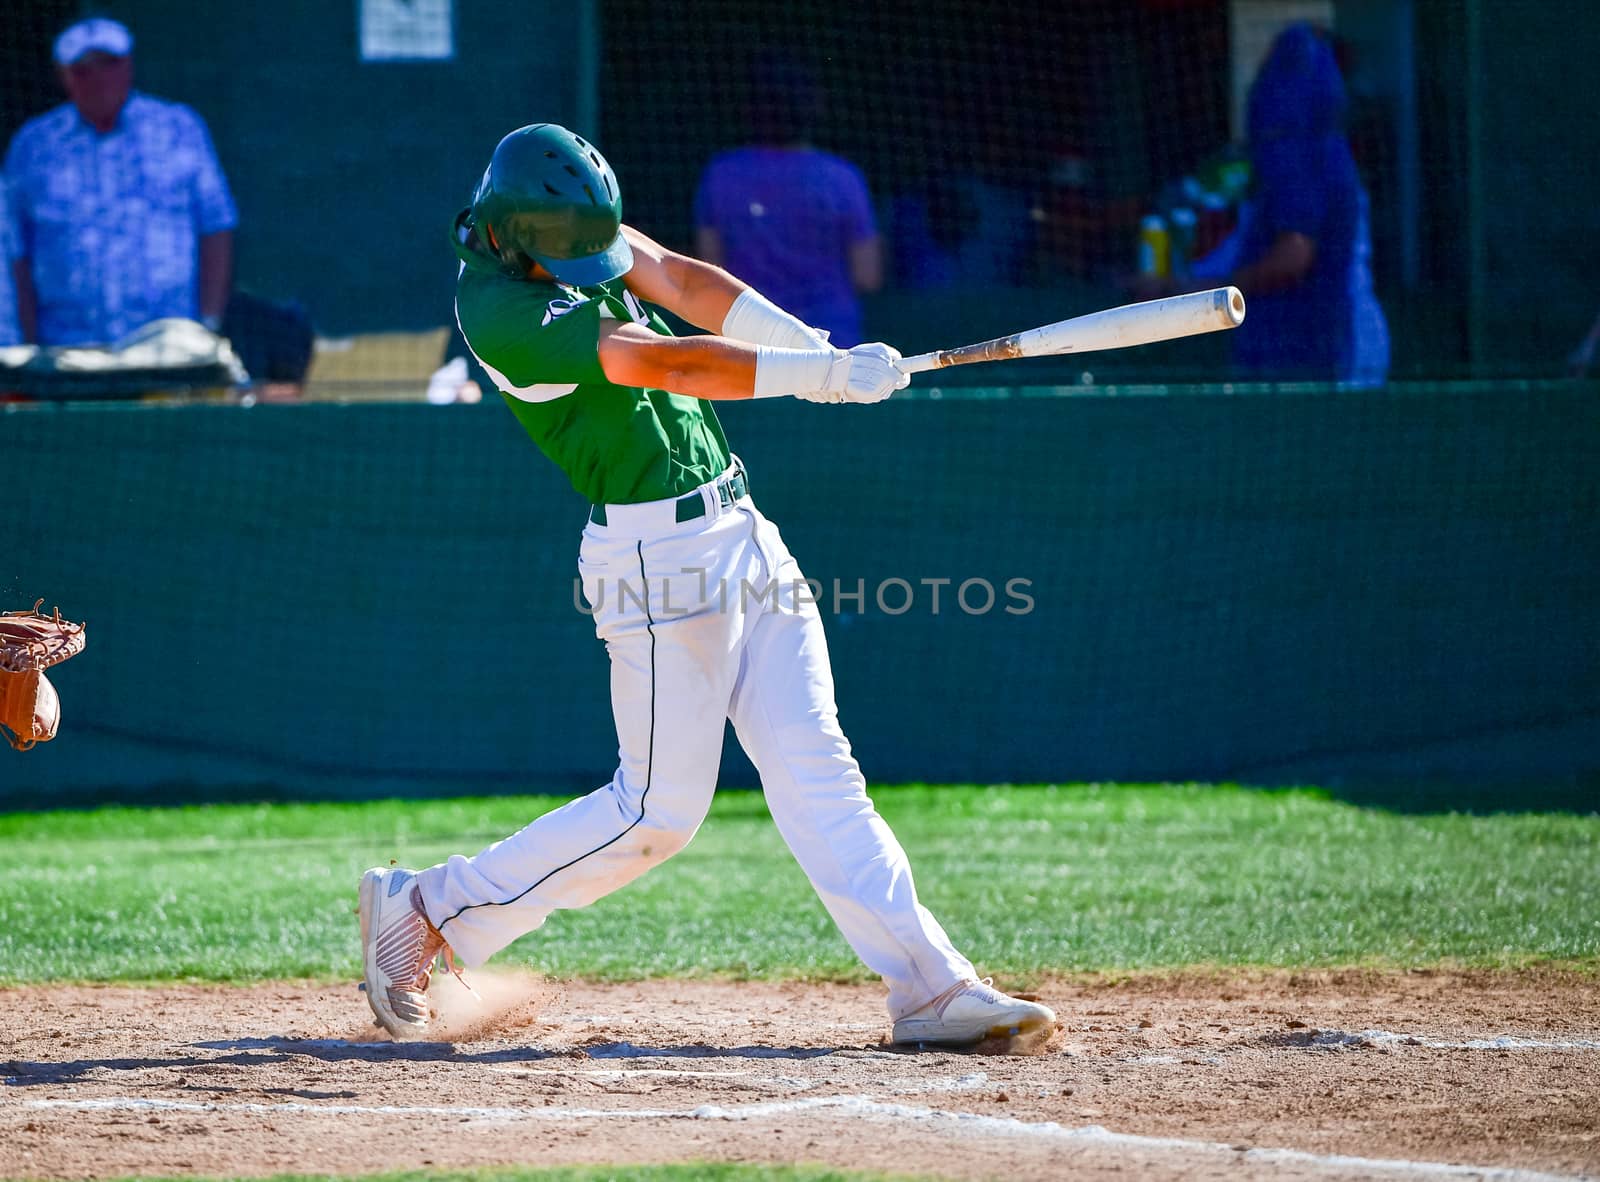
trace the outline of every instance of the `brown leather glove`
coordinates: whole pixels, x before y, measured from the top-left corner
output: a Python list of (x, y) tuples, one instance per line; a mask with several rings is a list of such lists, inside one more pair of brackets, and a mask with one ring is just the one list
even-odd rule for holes
[(60, 707), (56, 692), (43, 671), (83, 651), (85, 644), (85, 626), (62, 619), (58, 607), (52, 616), (38, 612), (44, 600), (40, 598), (31, 610), (0, 613), (0, 729), (16, 750), (27, 750), (38, 742), (53, 738), (59, 725)]

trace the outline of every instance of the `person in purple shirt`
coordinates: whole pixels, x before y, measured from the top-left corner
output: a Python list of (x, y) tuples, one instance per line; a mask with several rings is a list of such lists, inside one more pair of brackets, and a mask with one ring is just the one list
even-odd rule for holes
[(751, 114), (754, 143), (714, 156), (702, 175), (695, 198), (696, 252), (701, 258), (721, 266), (810, 325), (828, 332), (833, 345), (847, 349), (864, 339), (859, 294), (877, 290), (883, 283), (882, 247), (868, 188), (860, 171), (848, 161), (813, 147), (808, 141), (821, 110), (821, 92), (807, 71), (789, 63), (765, 62), (757, 70)]
[(1380, 386), (1387, 377), (1390, 347), (1386, 322), (1373, 289), (1367, 197), (1341, 126), (1347, 94), (1332, 50), (1309, 24), (1292, 24), (1277, 36), (1250, 89), (1247, 107), (1247, 132), (1253, 186), (1235, 234), (1213, 253), (1195, 262), (1190, 271), (1191, 286), (1225, 282), (1240, 286), (1249, 302), (1248, 320), (1233, 337), (1234, 362), (1241, 375), (1248, 378), (1331, 380), (1358, 387)]
[(6, 186), (2, 175), (0, 177), (0, 348), (23, 344), (23, 338), (17, 312), (16, 300), (10, 261), (20, 253), (11, 221)]

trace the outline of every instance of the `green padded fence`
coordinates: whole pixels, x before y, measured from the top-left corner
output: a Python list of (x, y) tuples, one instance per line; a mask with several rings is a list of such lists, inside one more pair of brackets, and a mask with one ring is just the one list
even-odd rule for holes
[[(761, 503), (822, 591), (844, 724), (872, 782), (1195, 778), (1350, 783), (1373, 777), (1564, 782), (1587, 792), (1599, 767), (1600, 397), (1591, 385), (1410, 387), (1363, 395), (1327, 391), (967, 389), (851, 408), (785, 402), (730, 407), (723, 417)], [(589, 788), (610, 775), (614, 753), (603, 648), (573, 601), (574, 556), (585, 509), (500, 404), (470, 406), (8, 406), (0, 417), (0, 462), (15, 493), (0, 522), (0, 607), (23, 607), (41, 595), (90, 627), (86, 654), (53, 673), (65, 710), (59, 738), (24, 755), (0, 749), (0, 807), (216, 795), (334, 796)], [(753, 784), (750, 767), (731, 749), (723, 781)]]

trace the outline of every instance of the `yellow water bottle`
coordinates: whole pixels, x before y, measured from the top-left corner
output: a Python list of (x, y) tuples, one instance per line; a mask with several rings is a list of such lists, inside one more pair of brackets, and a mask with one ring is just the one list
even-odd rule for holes
[(1165, 278), (1171, 275), (1171, 237), (1165, 219), (1157, 215), (1148, 215), (1140, 222), (1139, 247), (1139, 272), (1145, 276)]

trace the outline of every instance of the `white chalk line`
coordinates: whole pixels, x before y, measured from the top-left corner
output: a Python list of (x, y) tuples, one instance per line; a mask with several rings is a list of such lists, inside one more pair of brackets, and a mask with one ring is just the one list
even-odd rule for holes
[[(593, 1079), (603, 1082), (621, 1082), (631, 1079), (732, 1079), (751, 1086), (790, 1091), (808, 1091), (827, 1084), (828, 1080), (784, 1075), (766, 1076), (739, 1070), (699, 1070), (668, 1068), (596, 1068), (588, 1069), (515, 1067), (491, 1064), (489, 1070), (521, 1078), (544, 1076)], [(957, 1092), (983, 1090), (998, 1086), (982, 1071), (955, 1077), (890, 1077), (873, 1088), (873, 1095), (904, 1095), (937, 1092)]]
[(1576, 1177), (1517, 1169), (1313, 1153), (1283, 1148), (1254, 1148), (1242, 1151), (1224, 1143), (1117, 1133), (1096, 1125), (1075, 1127), (883, 1102), (864, 1096), (830, 1096), (727, 1107), (707, 1104), (687, 1109), (597, 1109), (564, 1107), (376, 1106), (333, 1104), (172, 1101), (126, 1097), (75, 1100), (45, 1099), (24, 1102), (27, 1108), (83, 1111), (236, 1112), (273, 1116), (296, 1114), (332, 1116), (437, 1116), (507, 1122), (527, 1120), (699, 1120), (744, 1121), (818, 1113), (857, 1118), (877, 1123), (909, 1122), (961, 1135), (1064, 1142), (1081, 1146), (1228, 1156), (1233, 1160), (1377, 1173), (1475, 1179), (1481, 1182), (1573, 1182)]
[[(637, 1015), (588, 1013), (560, 1013), (556, 1014), (541, 1014), (538, 1020), (540, 1025), (585, 1027), (589, 1026), (612, 1027), (626, 1026)], [(889, 1022), (856, 1022), (814, 1021), (808, 1024), (812, 1029), (869, 1032), (883, 1032), (889, 1027)]]
[(1395, 1047), (1403, 1046), (1450, 1050), (1600, 1050), (1600, 1039), (1535, 1039), (1512, 1036), (1496, 1036), (1482, 1039), (1444, 1040), (1417, 1035), (1370, 1029), (1354, 1032), (1331, 1030), (1318, 1030), (1311, 1036), (1308, 1046), (1325, 1046), (1370, 1044)]
[(697, 1079), (702, 1078), (727, 1078), (752, 1079), (758, 1082), (774, 1082), (788, 1077), (756, 1077), (745, 1071), (734, 1070), (712, 1071), (663, 1068), (621, 1068), (599, 1069), (543, 1068), (512, 1067), (500, 1065), (490, 1065), (488, 1070), (518, 1077), (527, 1077), (547, 1075), (564, 1077), (623, 1078), (638, 1076)]
[[(642, 1046), (623, 1041), (583, 1048), (583, 1053), (592, 1060), (621, 1059), (681, 1059), (686, 1057), (682, 1050), (673, 1048)], [(739, 1059), (759, 1060), (779, 1059), (788, 1060), (808, 1060), (826, 1057), (838, 1053), (830, 1048), (803, 1048), (799, 1049), (761, 1046), (747, 1046), (732, 1052), (711, 1052), (708, 1048), (706, 1053), (692, 1056), (696, 1058), (725, 1058), (735, 1054)]]
[(601, 1084), (620, 1084), (630, 1080), (655, 1079), (668, 1081), (717, 1079), (738, 1081), (742, 1085), (752, 1089), (794, 1092), (810, 1090), (821, 1081), (789, 1076), (761, 1076), (745, 1071), (713, 1071), (635, 1068), (586, 1069), (513, 1068), (501, 1066), (491, 1066), (490, 1070), (507, 1074), (515, 1078), (529, 1078), (547, 1076), (565, 1079), (589, 1079)]
[[(1318, 1029), (1305, 1032), (1304, 1040), (1287, 1048), (1378, 1045), (1392, 1049), (1407, 1047), (1440, 1050), (1573, 1051), (1600, 1051), (1600, 1037), (1541, 1038), (1501, 1035), (1467, 1039), (1442, 1039), (1418, 1034), (1372, 1029), (1353, 1031)], [(681, 1058), (680, 1051), (634, 1045), (625, 1041), (585, 1050), (591, 1060)], [(824, 1058), (836, 1052), (821, 1048), (800, 1053), (780, 1048), (749, 1047), (738, 1052), (741, 1058), (759, 1059)], [(343, 1049), (363, 1044), (348, 1039), (281, 1039), (281, 1049), (293, 1053), (298, 1047), (310, 1050)], [(1181, 1056), (1172, 1052), (1123, 1057), (1120, 1061), (1131, 1066), (1164, 1066), (1186, 1064), (1196, 1056)], [(701, 1072), (707, 1077), (737, 1073)], [(1203, 1062), (1217, 1061), (1201, 1056)], [(498, 1068), (502, 1070), (525, 1070), (529, 1069)]]

